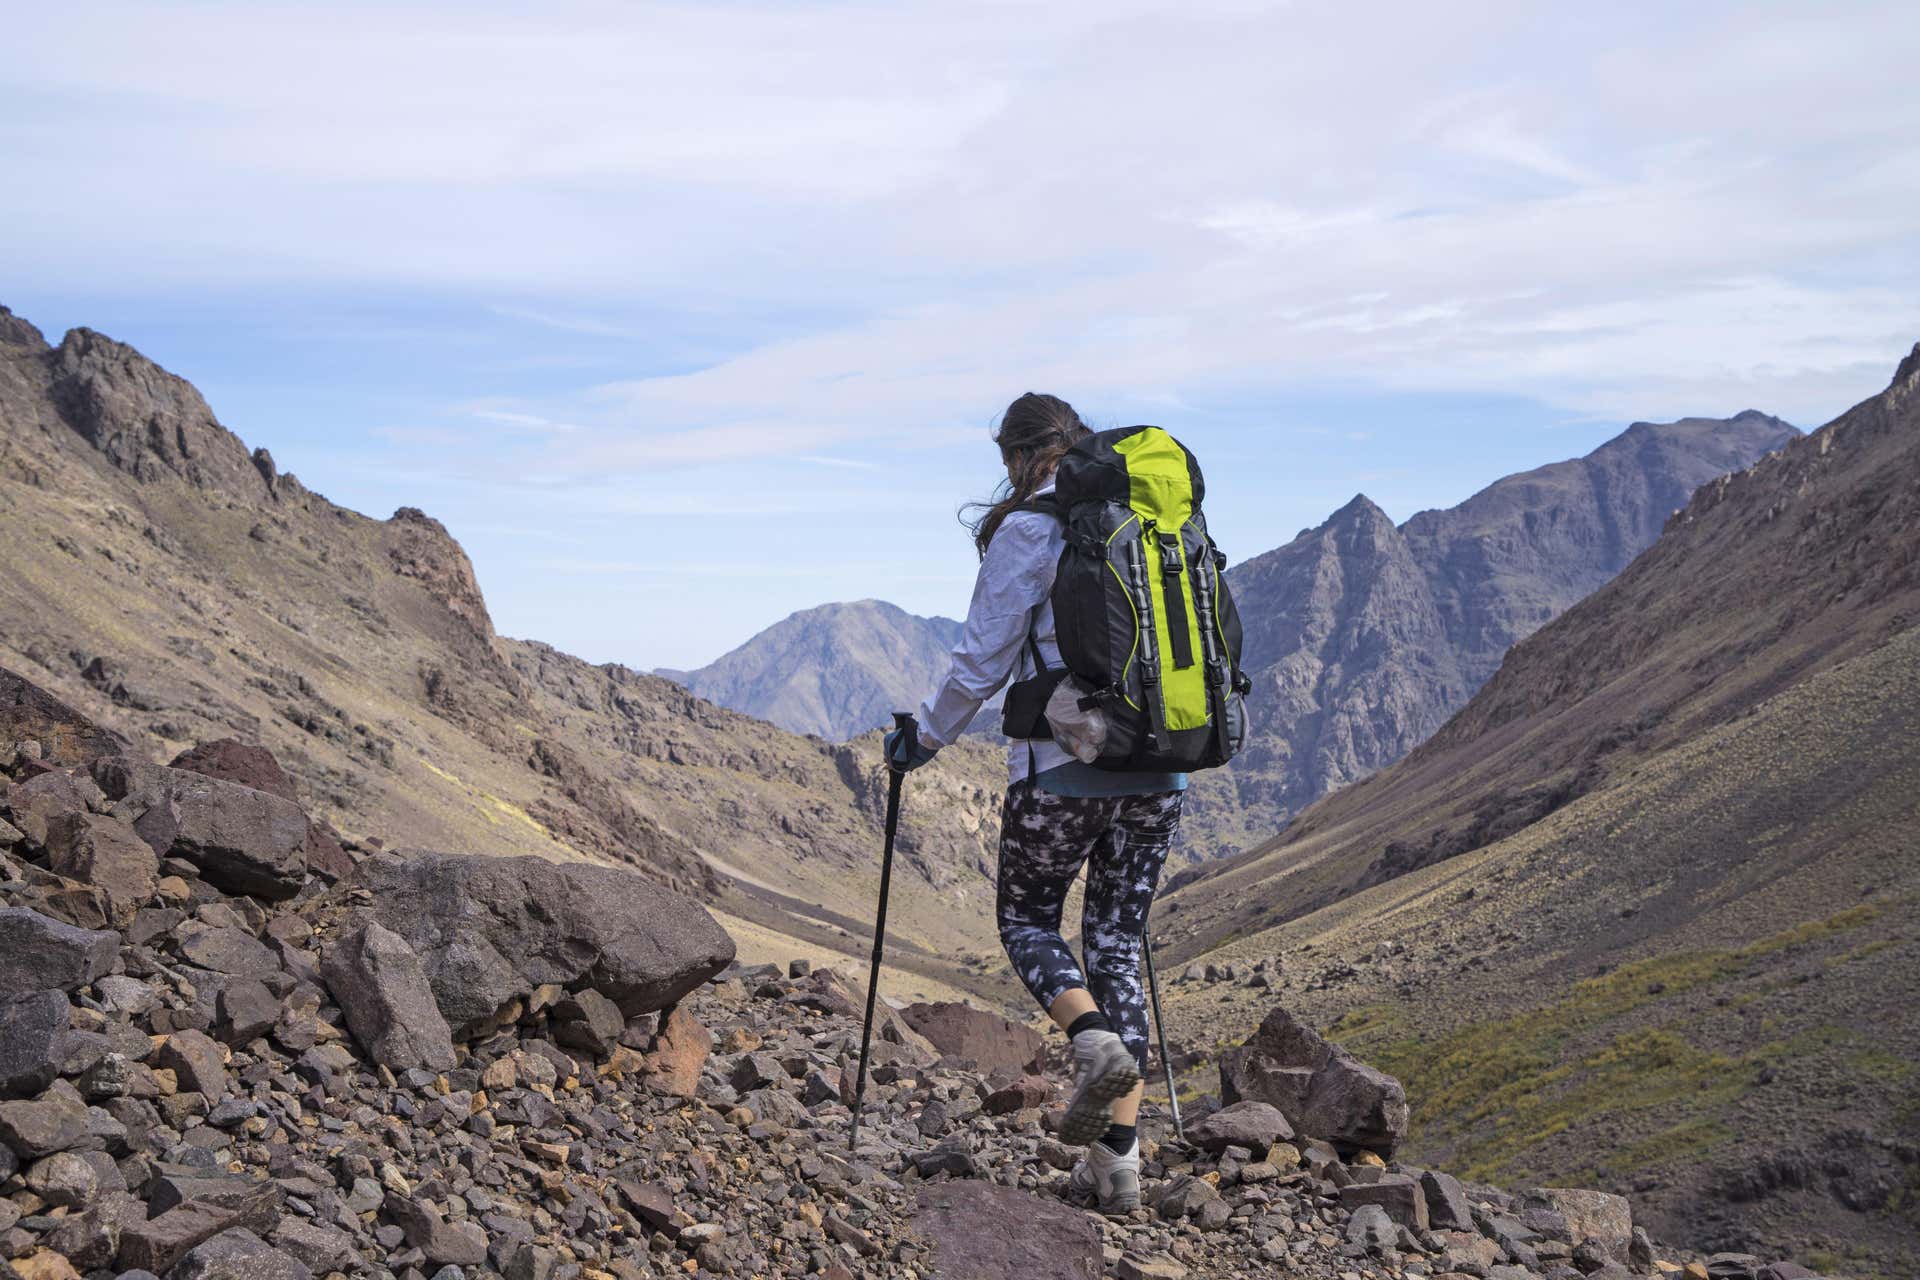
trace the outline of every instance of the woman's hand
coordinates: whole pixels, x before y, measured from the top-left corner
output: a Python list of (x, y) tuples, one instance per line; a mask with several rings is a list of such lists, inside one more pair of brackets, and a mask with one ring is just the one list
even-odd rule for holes
[(909, 754), (902, 730), (896, 729), (886, 735), (884, 745), (884, 755), (890, 767), (904, 773), (922, 766), (932, 760), (938, 749), (928, 746), (916, 740)]

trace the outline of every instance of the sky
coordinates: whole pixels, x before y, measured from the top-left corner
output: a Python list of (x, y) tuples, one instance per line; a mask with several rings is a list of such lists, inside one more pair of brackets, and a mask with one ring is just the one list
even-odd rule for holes
[(1900, 4), (1623, 4), (887, 3), (101, 3), (16, 7), (0, 48), (0, 300), (53, 335), (82, 324), (131, 343), (200, 387), (224, 423), (333, 501), (380, 516), (410, 504), (441, 518), (469, 551), (499, 630), (640, 668), (702, 665), (797, 608), (875, 596), (920, 613), (963, 614), (974, 562), (955, 510), (1000, 478), (991, 425), (1022, 391), (1061, 394), (1095, 427), (1158, 422), (1202, 459), (1213, 535), (1234, 560), (1280, 545), (1363, 491), (1397, 519), (1456, 502), (1502, 474), (1586, 452), (1631, 422), (1764, 409), (1810, 429), (1882, 388), (1920, 331), (1920, 7)]

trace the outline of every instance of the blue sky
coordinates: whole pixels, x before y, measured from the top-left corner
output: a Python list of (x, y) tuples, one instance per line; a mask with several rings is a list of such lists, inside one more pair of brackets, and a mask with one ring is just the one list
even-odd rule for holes
[(1029, 388), (1065, 395), (1096, 425), (1162, 422), (1202, 455), (1216, 537), (1236, 559), (1281, 543), (1363, 490), (1397, 518), (1458, 500), (1501, 473), (1584, 452), (1631, 421), (1762, 408), (1812, 427), (1880, 388), (1920, 331), (1920, 10), (1892, 4), (1472, 5), (803, 4), (287, 5), (248, 3), (50, 5), (10, 15), (0, 56), (1, 300), (52, 333), (83, 323), (133, 343), (200, 386), (224, 422), (333, 500), (379, 515), (414, 504), (442, 518), (470, 551), (500, 630), (640, 667), (699, 665), (798, 607), (873, 595), (924, 613), (963, 611), (972, 562), (953, 510), (997, 478), (987, 429), (1008, 400)]

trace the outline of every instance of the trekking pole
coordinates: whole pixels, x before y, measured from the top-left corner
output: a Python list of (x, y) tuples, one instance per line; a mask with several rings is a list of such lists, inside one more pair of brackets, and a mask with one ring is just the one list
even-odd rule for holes
[(1152, 1011), (1169, 1099), (1169, 1104), (1176, 1134), (1182, 1140), (1186, 1139), (1175, 1087), (1174, 1075), (1161, 1011), (1157, 980), (1150, 940), (1143, 929), (1142, 939), (1143, 953), (1151, 1000)]
[[(857, 1153), (857, 1139), (868, 1069), (870, 1043), (880, 977), (893, 855), (905, 769), (888, 758), (889, 788), (884, 831), (884, 848), (867, 999), (853, 1105), (849, 1151)], [(900, 732), (906, 759), (910, 762), (917, 750), (917, 724), (911, 712), (894, 712), (896, 729)]]

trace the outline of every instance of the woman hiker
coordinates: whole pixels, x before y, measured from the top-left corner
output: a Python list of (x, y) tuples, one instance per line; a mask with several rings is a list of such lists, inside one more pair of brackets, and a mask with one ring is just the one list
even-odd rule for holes
[[(999, 935), (1012, 964), (1036, 1000), (1070, 1038), (1075, 1068), (1074, 1089), (1059, 1138), (1072, 1145), (1092, 1144), (1071, 1175), (1071, 1192), (1110, 1215), (1126, 1214), (1139, 1204), (1139, 1159), (1136, 1129), (1149, 1032), (1141, 972), (1142, 941), (1157, 881), (1179, 823), (1187, 779), (1183, 773), (1110, 773), (1082, 763), (1047, 738), (1012, 741), (999, 856), (996, 911)], [(1009, 406), (995, 435), (1008, 480), (971, 526), (980, 566), (967, 619), (945, 678), (919, 711), (918, 750), (907, 759), (897, 731), (887, 739), (888, 758), (907, 770), (924, 764), (964, 732), (982, 704), (1010, 680), (1036, 675), (1035, 655), (1050, 668), (1062, 666), (1050, 595), (1063, 545), (1063, 523), (1049, 511), (1028, 509), (1030, 500), (1053, 492), (1055, 467), (1073, 444), (1090, 433), (1068, 403), (1053, 396), (1028, 393)], [(1060, 931), (1065, 898), (1083, 863), (1089, 864), (1081, 926), (1086, 969), (1077, 964)]]

